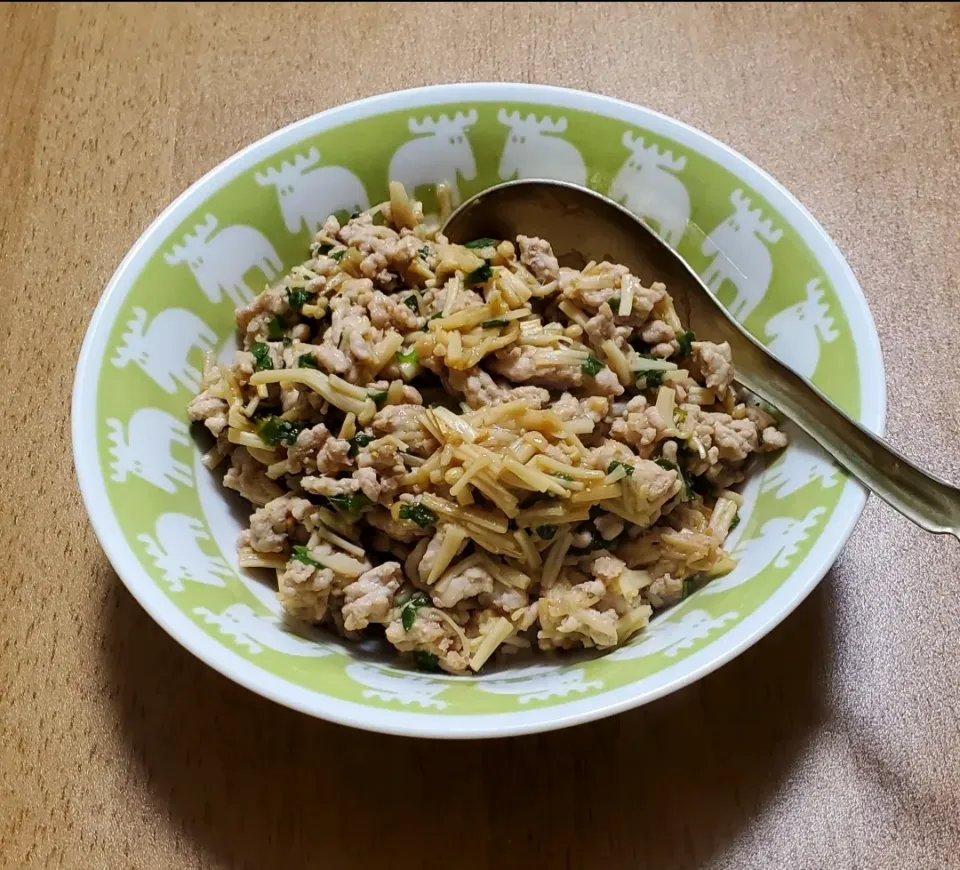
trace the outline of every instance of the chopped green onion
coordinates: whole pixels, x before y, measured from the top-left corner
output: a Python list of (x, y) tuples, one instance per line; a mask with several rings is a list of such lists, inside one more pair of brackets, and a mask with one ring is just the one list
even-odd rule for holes
[(309, 300), (309, 292), (304, 288), (287, 288), (288, 303), (292, 309), (300, 310), (305, 303)]
[(696, 339), (695, 334), (691, 329), (677, 336), (677, 340), (679, 347), (679, 351), (682, 355), (689, 356), (692, 352), (692, 344)]
[(320, 244), (315, 250), (314, 256), (324, 256), (328, 255), (334, 246), (331, 244)]
[(560, 480), (567, 482), (572, 482), (573, 478), (569, 475), (565, 473), (554, 473), (552, 476)]
[(412, 627), (416, 618), (416, 611), (422, 607), (427, 607), (432, 605), (431, 598), (422, 591), (418, 591), (413, 594), (401, 608), (401, 621), (405, 632), (408, 632)]
[(374, 440), (374, 436), (364, 432), (360, 432), (348, 440), (350, 446), (349, 455), (352, 457), (357, 455), (360, 449), (365, 447)]
[(583, 374), (594, 377), (604, 368), (606, 367), (606, 364), (592, 355), (590, 355), (581, 367)]
[(321, 569), (325, 567), (310, 555), (308, 547), (301, 545), (294, 545), (290, 561), (298, 561), (316, 568)]
[(543, 525), (536, 527), (536, 532), (541, 539), (548, 540), (552, 539), (554, 537), (557, 530), (556, 526), (552, 525)]
[(415, 349), (411, 347), (407, 352), (397, 351), (396, 356), (397, 362), (401, 364), (415, 365), (419, 363), (419, 358)]
[(327, 497), (327, 501), (336, 508), (347, 513), (354, 514), (358, 514), (362, 508), (369, 506), (372, 503), (368, 497), (362, 493), (351, 493)]
[(741, 519), (738, 511), (731, 522), (728, 531), (732, 531), (738, 527), (741, 521)]
[(485, 329), (499, 328), (508, 325), (509, 321), (505, 319), (493, 319), (486, 321), (482, 322), (481, 326)]
[(426, 259), (430, 252), (429, 246), (424, 246), (419, 249), (418, 254), (421, 259)]
[(258, 423), (258, 432), (262, 440), (272, 447), (281, 442), (290, 445), (294, 443), (301, 431), (308, 427), (308, 423), (297, 421), (290, 421), (282, 420), (275, 416), (269, 416), (261, 419)]
[(615, 460), (610, 462), (607, 469), (607, 474), (609, 475), (619, 467), (625, 468), (625, 476), (630, 477), (634, 472), (634, 466), (624, 462)]
[(298, 356), (298, 368), (310, 368), (319, 370), (319, 367), (311, 353), (305, 353)]
[(468, 286), (488, 282), (492, 277), (492, 270), (489, 262), (485, 261), (483, 265), (467, 274), (465, 278), (465, 285)]
[(643, 381), (643, 388), (650, 389), (658, 388), (663, 385), (664, 373), (662, 370), (649, 370), (642, 373), (638, 379), (638, 388), (640, 385), (640, 381)]
[(384, 403), (387, 397), (387, 391), (384, 390), (370, 394), (368, 395), (375, 403), (379, 407)]
[(330, 255), (332, 259), (336, 261), (336, 262), (340, 262), (348, 250), (345, 247), (345, 249), (334, 252)]
[(399, 518), (413, 522), (421, 528), (425, 528), (436, 523), (437, 519), (436, 513), (420, 503), (415, 503), (411, 504), (405, 504), (400, 507), (399, 514)]
[(269, 351), (268, 345), (263, 342), (256, 342), (251, 346), (250, 351), (254, 357), (254, 367), (256, 371), (267, 370), (271, 370), (273, 366)]
[(269, 370), (273, 369), (273, 365), (271, 359), (268, 345), (263, 342), (255, 342), (249, 350), (253, 354), (255, 361), (254, 367), (256, 371)]
[(436, 672), (440, 670), (438, 657), (434, 654), (427, 651), (418, 649), (413, 652), (414, 661), (418, 669), (422, 671), (432, 672)]
[(282, 339), (284, 332), (284, 327), (282, 322), (279, 318), (275, 316), (268, 322), (268, 338), (275, 341)]
[(434, 312), (436, 313), (431, 314), (428, 320), (433, 320), (439, 318), (443, 316), (442, 312)]
[(466, 243), (464, 247), (471, 249), (479, 249), (497, 245), (497, 240), (490, 238), (480, 238)]
[(686, 579), (682, 581), (682, 599), (686, 599), (696, 591), (698, 590), (693, 579)]
[(404, 298), (404, 303), (414, 314), (419, 314), (419, 306), (417, 296), (412, 294), (405, 299)]

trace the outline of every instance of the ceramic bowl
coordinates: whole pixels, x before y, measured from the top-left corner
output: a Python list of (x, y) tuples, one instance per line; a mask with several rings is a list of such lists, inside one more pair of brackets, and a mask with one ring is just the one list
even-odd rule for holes
[(861, 290), (835, 244), (799, 202), (763, 171), (710, 136), (648, 109), (588, 93), (524, 84), (459, 84), (380, 95), (326, 111), (286, 127), (228, 158), (177, 198), (141, 236), (115, 272), (92, 318), (78, 363), (73, 400), (73, 444), (80, 487), (99, 540), (120, 577), (148, 613), (175, 639), (209, 665), (255, 692), (312, 715), (370, 730), (430, 737), (486, 737), (561, 728), (638, 706), (691, 682), (736, 656), (783, 620), (820, 580), (851, 533), (866, 493), (798, 433), (784, 454), (745, 483), (741, 523), (730, 540), (738, 568), (659, 616), (624, 647), (608, 653), (527, 662), (465, 678), (410, 671), (377, 644), (349, 644), (321, 631), (293, 635), (282, 624), (272, 587), (237, 564), (234, 541), (247, 518), (232, 509), (216, 475), (206, 470), (188, 427), (185, 405), (199, 386), (202, 354), (211, 348), (227, 359), (235, 347), (233, 310), (308, 255), (310, 236), (329, 213), (363, 207), (385, 198), (389, 179), (402, 180), (431, 209), (437, 180), (451, 182), (460, 200), (506, 178), (539, 176), (574, 181), (610, 195), (644, 218), (693, 265), (746, 328), (872, 430), (882, 432), (885, 402), (884, 377), (877, 336)]

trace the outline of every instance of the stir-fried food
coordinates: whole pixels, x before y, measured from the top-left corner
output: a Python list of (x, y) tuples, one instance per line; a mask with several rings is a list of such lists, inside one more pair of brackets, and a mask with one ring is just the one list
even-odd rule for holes
[(391, 199), (342, 223), (332, 216), (317, 233), (306, 261), (235, 314), (243, 345), (230, 366), (206, 363), (202, 390), (188, 409), (217, 439), (206, 459), (208, 467), (225, 464), (223, 482), (255, 507), (239, 543), (240, 565), (276, 570), (279, 598), (290, 617), (328, 625), (350, 639), (379, 626), (388, 641), (422, 668), (459, 673), (477, 671), (492, 657), (528, 649), (613, 648), (644, 628), (655, 609), (671, 605), (734, 565), (722, 543), (738, 519), (739, 494), (733, 492), (751, 455), (784, 447), (786, 440), (770, 416), (737, 391), (729, 345), (701, 341), (683, 327), (664, 284), (645, 286), (622, 265), (595, 261), (580, 271), (560, 267), (548, 241), (524, 236), (451, 244), (399, 184), (391, 184)]

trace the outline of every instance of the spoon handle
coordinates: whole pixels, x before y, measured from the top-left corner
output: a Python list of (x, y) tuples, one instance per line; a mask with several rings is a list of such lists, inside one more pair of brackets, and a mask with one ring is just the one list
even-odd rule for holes
[(952, 534), (960, 540), (960, 489), (922, 470), (880, 438), (867, 430), (841, 410), (812, 385), (755, 343), (751, 338), (753, 358), (742, 369), (750, 375), (737, 376), (738, 382), (783, 413), (825, 449), (844, 468), (872, 491), (921, 527), (931, 532)]

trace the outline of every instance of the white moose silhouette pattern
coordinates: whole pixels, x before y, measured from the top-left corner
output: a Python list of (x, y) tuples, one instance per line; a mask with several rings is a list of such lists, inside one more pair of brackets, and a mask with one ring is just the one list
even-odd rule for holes
[(646, 147), (643, 138), (625, 131), (621, 143), (632, 152), (618, 171), (611, 184), (609, 196), (649, 223), (654, 224), (661, 238), (670, 246), (676, 248), (685, 232), (690, 214), (690, 197), (684, 184), (672, 173), (682, 171), (686, 165), (686, 157), (674, 158), (671, 151), (661, 152), (654, 143)]
[(583, 158), (575, 146), (556, 135), (565, 132), (567, 128), (567, 119), (561, 116), (555, 123), (548, 115), (538, 119), (533, 113), (522, 118), (518, 110), (509, 114), (502, 107), (498, 113), (498, 121), (510, 129), (499, 166), (499, 175), (502, 180), (533, 178), (548, 178), (586, 186), (586, 168)]
[(253, 268), (258, 268), (269, 282), (279, 277), (283, 264), (269, 240), (255, 228), (244, 225), (233, 225), (216, 232), (219, 223), (214, 215), (207, 213), (203, 223), (195, 226), (193, 232), (185, 235), (181, 244), (174, 246), (171, 252), (163, 256), (170, 266), (186, 263), (200, 287), (211, 303), (218, 304), (224, 294), (236, 307), (253, 299), (257, 292), (246, 284), (243, 276)]
[(731, 555), (740, 562), (730, 574), (712, 581), (700, 591), (701, 595), (718, 594), (741, 585), (751, 580), (767, 567), (788, 568), (800, 545), (806, 540), (810, 532), (818, 523), (825, 510), (821, 505), (812, 509), (801, 519), (782, 517), (774, 518), (763, 523), (759, 534), (752, 538), (741, 540)]
[(341, 210), (351, 212), (369, 209), (369, 200), (363, 184), (355, 174), (341, 166), (318, 166), (322, 154), (312, 147), (306, 155), (296, 155), (292, 163), (283, 160), (279, 169), (269, 168), (264, 172), (256, 172), (255, 179), (260, 186), (272, 186), (276, 189), (285, 225), (290, 233), (299, 233), (304, 226), (309, 233), (315, 233), (329, 215)]
[(193, 487), (193, 479), (190, 465), (175, 458), (172, 453), (173, 444), (190, 446), (188, 427), (184, 422), (159, 409), (147, 407), (137, 410), (130, 417), (126, 427), (116, 418), (107, 419), (108, 437), (112, 445), (111, 479), (117, 482), (125, 482), (131, 474), (169, 493), (177, 492), (178, 485)]
[(123, 335), (121, 345), (117, 348), (110, 362), (121, 369), (133, 361), (167, 393), (176, 393), (179, 384), (193, 393), (199, 392), (202, 372), (188, 362), (191, 352), (196, 349), (202, 352), (214, 349), (217, 339), (216, 333), (193, 312), (180, 308), (169, 308), (159, 313), (148, 323), (148, 315), (144, 309), (136, 307)]
[(363, 698), (378, 698), (385, 701), (395, 701), (405, 706), (415, 704), (423, 708), (445, 709), (448, 704), (435, 697), (448, 688), (449, 684), (414, 672), (397, 670), (386, 666), (355, 662), (347, 666), (345, 670), (348, 676), (360, 685), (368, 687), (362, 692)]
[(769, 285), (773, 269), (772, 259), (768, 246), (777, 242), (782, 237), (782, 230), (774, 229), (769, 219), (763, 219), (761, 209), (751, 209), (751, 200), (738, 188), (729, 197), (735, 212), (715, 228), (702, 243), (702, 254), (714, 258), (702, 274), (703, 281), (716, 294), (725, 280), (731, 281), (736, 289), (736, 296), (729, 308), (731, 315), (740, 322), (745, 321), (764, 297)]
[(389, 166), (389, 180), (402, 182), (412, 196), (418, 186), (443, 182), (449, 185), (454, 203), (459, 203), (458, 173), (466, 181), (474, 180), (477, 173), (475, 160), (471, 146), (466, 134), (471, 125), (476, 123), (478, 116), (476, 110), (471, 110), (465, 115), (458, 111), (452, 120), (445, 114), (441, 114), (435, 122), (429, 114), (420, 121), (412, 117), (408, 119), (408, 130), (418, 137), (405, 142), (394, 153)]
[(766, 336), (771, 339), (766, 348), (801, 375), (808, 378), (813, 376), (819, 363), (821, 339), (824, 343), (831, 343), (840, 336), (834, 328), (834, 321), (829, 315), (829, 306), (823, 302), (824, 291), (820, 286), (820, 279), (816, 278), (807, 283), (805, 290), (805, 299), (781, 311), (766, 322), (764, 329)]
[(775, 498), (780, 499), (788, 497), (809, 484), (819, 480), (823, 488), (831, 488), (838, 484), (840, 479), (839, 469), (825, 456), (809, 437), (798, 431), (790, 431), (790, 446), (784, 453), (766, 472), (761, 479), (760, 488), (761, 493), (775, 492)]
[(519, 704), (526, 704), (532, 701), (545, 701), (552, 697), (565, 697), (571, 694), (583, 694), (603, 687), (603, 682), (597, 680), (585, 681), (585, 671), (581, 668), (566, 669), (553, 665), (536, 665), (508, 672), (494, 679), (484, 678), (475, 678), (478, 690), (492, 694), (516, 696)]
[(220, 587), (226, 586), (224, 578), (233, 576), (233, 572), (221, 557), (208, 555), (201, 548), (199, 542), (210, 540), (210, 536), (205, 530), (201, 521), (193, 517), (176, 513), (164, 513), (157, 519), (153, 535), (142, 533), (136, 537), (142, 543), (147, 554), (161, 573), (171, 592), (183, 592), (185, 581)]
[(194, 608), (193, 613), (202, 617), (207, 624), (216, 626), (223, 635), (234, 638), (238, 644), (253, 654), (260, 654), (266, 648), (283, 654), (305, 657), (323, 657), (331, 654), (331, 650), (316, 642), (300, 637), (291, 631), (285, 629), (283, 620), (275, 615), (258, 615), (248, 604), (238, 603), (229, 606), (219, 614), (204, 607)]
[(637, 641), (614, 651), (608, 658), (621, 661), (638, 659), (662, 652), (669, 657), (675, 657), (681, 650), (691, 648), (696, 641), (705, 639), (713, 632), (721, 628), (738, 617), (738, 613), (731, 610), (715, 618), (702, 608), (685, 612), (679, 619), (664, 618), (653, 621), (639, 637)]

